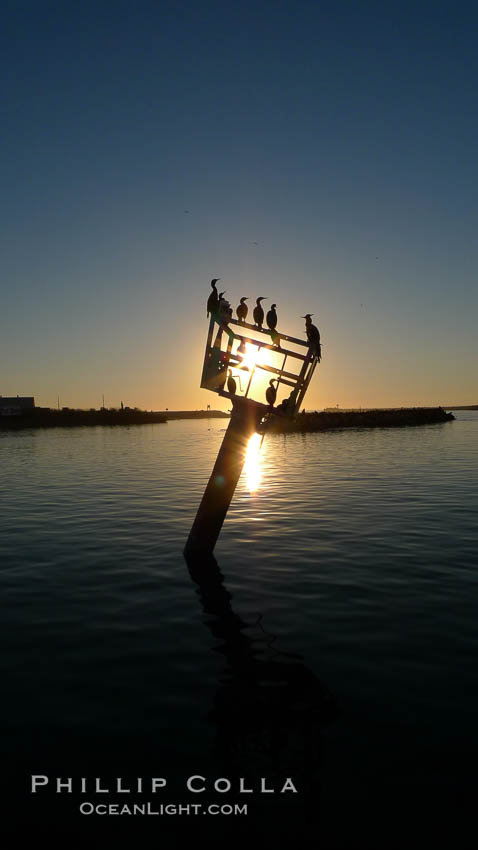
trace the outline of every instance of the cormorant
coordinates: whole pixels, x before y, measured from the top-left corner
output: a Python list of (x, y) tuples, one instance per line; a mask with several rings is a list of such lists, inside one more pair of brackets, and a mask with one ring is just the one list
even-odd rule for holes
[(248, 312), (248, 306), (244, 303), (249, 297), (243, 297), (240, 299), (240, 303), (236, 309), (236, 313), (239, 321), (245, 322)]
[(272, 407), (276, 400), (277, 393), (277, 389), (273, 386), (273, 382), (278, 379), (271, 379), (269, 382), (269, 386), (266, 391), (266, 399), (268, 403)]
[(264, 319), (264, 311), (260, 303), (262, 300), (266, 300), (266, 297), (258, 297), (256, 300), (256, 306), (253, 311), (253, 316), (255, 324), (262, 330), (262, 326)]
[(221, 279), (212, 279), (211, 282), (212, 291), (209, 296), (207, 302), (207, 317), (209, 317), (209, 314), (216, 311), (219, 303), (219, 297), (217, 291), (216, 284)]
[(276, 410), (280, 411), (287, 415), (287, 414), (292, 413), (295, 407), (296, 402), (296, 398), (298, 390), (296, 388), (291, 391), (290, 396), (285, 399), (277, 406)]
[(224, 292), (220, 292), (218, 297), (219, 299), (218, 310), (219, 316), (223, 322), (227, 323), (232, 317), (232, 309), (228, 300), (223, 297), (226, 291), (222, 291)]
[(316, 326), (312, 324), (311, 319), (312, 314), (307, 314), (301, 318), (305, 318), (306, 324), (306, 334), (310, 345), (314, 347), (318, 356), (318, 359), (320, 363), (321, 355), (320, 332)]
[(275, 330), (278, 320), (276, 310), (276, 304), (272, 304), (271, 309), (267, 312), (266, 321), (268, 326), (271, 331)]
[(227, 380), (227, 384), (228, 392), (232, 394), (236, 394), (237, 385), (235, 380), (232, 376), (232, 371), (233, 370), (229, 369), (229, 375)]

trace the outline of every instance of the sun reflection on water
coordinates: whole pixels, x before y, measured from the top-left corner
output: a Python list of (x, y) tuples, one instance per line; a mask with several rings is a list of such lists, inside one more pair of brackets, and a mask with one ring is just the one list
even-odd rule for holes
[(255, 432), (250, 439), (247, 448), (244, 468), (247, 478), (247, 486), (250, 492), (255, 492), (259, 487), (262, 477), (262, 469), (260, 461), (260, 452), (261, 436)]

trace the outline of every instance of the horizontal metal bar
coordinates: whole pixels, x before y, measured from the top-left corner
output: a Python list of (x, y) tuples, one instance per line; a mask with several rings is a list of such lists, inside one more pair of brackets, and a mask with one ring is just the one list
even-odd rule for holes
[[(259, 369), (263, 369), (267, 372), (273, 372), (276, 376), (281, 374), (280, 369), (275, 369), (274, 366), (260, 366), (257, 363), (256, 368)], [(294, 389), (298, 386), (296, 381), (290, 381), (285, 378), (280, 378), (279, 383), (281, 384), (285, 384), (289, 387), (293, 387)], [(245, 368), (242, 374), (244, 376), (246, 373)], [(233, 360), (232, 356), (229, 362)], [(283, 372), (282, 373), (284, 375), (287, 373)], [(241, 369), (239, 366), (237, 368)], [(295, 377), (295, 375), (292, 376)]]
[[(267, 330), (258, 328), (258, 326), (245, 322), (240, 322), (238, 319), (232, 318), (228, 320), (228, 324), (233, 324), (239, 327), (247, 328), (270, 337), (271, 333), (269, 329)], [(305, 340), (296, 338), (282, 333), (276, 330), (277, 335), (282, 339), (287, 341), (304, 347), (309, 348), (309, 342)]]
[[(278, 375), (282, 375), (294, 381), (294, 386), (296, 386), (297, 380), (299, 375), (290, 372), (284, 371), (276, 367), (270, 365), (262, 364), (256, 361), (255, 365), (256, 367), (273, 373)], [(233, 362), (237, 364), (240, 369), (239, 365), (242, 361), (242, 358), (240, 358), (235, 355), (231, 355), (228, 362)]]
[[(296, 382), (293, 382), (287, 379), (281, 378), (279, 380), (280, 385), (281, 384), (283, 384), (291, 387), (295, 389), (297, 385)], [(267, 371), (271, 371), (273, 370), (269, 370)]]
[(239, 340), (244, 340), (244, 342), (252, 344), (259, 346), (263, 349), (270, 350), (278, 354), (286, 354), (302, 361), (306, 360), (307, 355), (303, 355), (293, 351), (277, 346), (264, 343), (258, 340), (253, 339), (242, 335), (238, 335), (234, 334), (235, 338)]
[(286, 378), (293, 378), (293, 383), (291, 380), (281, 379), (281, 383), (284, 383), (290, 386), (296, 387), (297, 383), (298, 376), (288, 372), (284, 372), (277, 368), (272, 366), (264, 365), (257, 363), (255, 367), (278, 375), (286, 376)]
[(265, 413), (270, 409), (268, 405), (258, 402), (252, 399), (246, 398), (236, 394), (233, 394), (223, 390), (218, 391), (218, 393), (221, 397), (228, 398), (232, 400), (236, 399), (240, 399), (246, 404), (258, 410), (259, 409)]

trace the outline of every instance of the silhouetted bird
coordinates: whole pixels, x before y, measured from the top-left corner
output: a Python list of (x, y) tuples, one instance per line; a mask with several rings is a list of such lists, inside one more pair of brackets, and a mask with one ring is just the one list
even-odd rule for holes
[(271, 379), (269, 382), (269, 386), (266, 391), (266, 399), (268, 403), (272, 407), (276, 400), (277, 393), (277, 389), (273, 386), (273, 382), (278, 379)]
[(218, 297), (219, 299), (218, 310), (219, 316), (222, 321), (226, 323), (232, 318), (232, 309), (229, 302), (223, 297), (226, 291), (222, 291), (224, 292), (220, 292)]
[(262, 327), (264, 320), (264, 311), (260, 303), (262, 300), (266, 300), (266, 297), (258, 297), (256, 300), (256, 306), (254, 307), (253, 314), (254, 321), (257, 326), (262, 329)]
[(275, 330), (278, 320), (276, 310), (276, 304), (272, 304), (271, 309), (267, 312), (266, 321), (268, 326), (271, 330)]
[(235, 380), (232, 376), (232, 370), (229, 370), (229, 375), (227, 381), (227, 385), (228, 391), (231, 395), (236, 393), (237, 385)]
[(209, 317), (209, 314), (214, 312), (217, 310), (219, 302), (219, 297), (217, 291), (216, 284), (221, 279), (212, 279), (211, 282), (212, 291), (209, 296), (207, 302), (207, 317)]
[(291, 391), (291, 392), (288, 398), (284, 399), (276, 408), (277, 411), (280, 411), (287, 415), (293, 413), (295, 406), (298, 389), (296, 388)]
[(240, 299), (240, 303), (236, 309), (236, 313), (239, 321), (245, 322), (248, 312), (248, 306), (244, 303), (249, 297), (243, 297)]
[(311, 323), (311, 318), (312, 314), (307, 314), (301, 318), (305, 318), (306, 324), (306, 332), (308, 341), (310, 345), (314, 347), (317, 354), (320, 363), (321, 358), (321, 354), (320, 333), (317, 327)]

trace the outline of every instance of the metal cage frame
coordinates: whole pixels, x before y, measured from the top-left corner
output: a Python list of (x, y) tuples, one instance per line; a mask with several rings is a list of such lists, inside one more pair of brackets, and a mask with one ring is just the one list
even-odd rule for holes
[[(295, 417), (300, 408), (319, 358), (316, 347), (308, 342), (274, 330), (265, 329), (229, 316), (225, 318), (216, 312), (211, 315), (208, 332), (200, 387), (207, 389), (233, 401), (241, 399), (257, 409), (257, 413), (267, 413), (290, 418)], [(261, 370), (274, 374), (278, 383), (293, 388), (288, 399), (274, 407), (247, 397), (256, 370)], [(240, 341), (240, 345), (247, 344), (256, 346), (258, 351), (256, 360), (250, 370), (250, 375), (246, 392), (242, 396), (228, 392), (226, 385), (228, 368), (241, 366), (242, 358), (232, 352), (235, 339)], [(281, 368), (266, 364), (261, 364), (258, 360), (261, 349), (269, 350), (284, 355)], [(301, 367), (297, 373), (285, 369), (288, 358), (299, 361)], [(305, 354), (283, 347), (283, 342), (294, 344), (307, 350)], [(222, 350), (222, 342), (227, 336), (227, 347)], [(234, 326), (240, 332), (230, 329), (230, 325)], [(219, 329), (214, 335), (216, 323)], [(250, 332), (246, 337), (244, 331)]]

